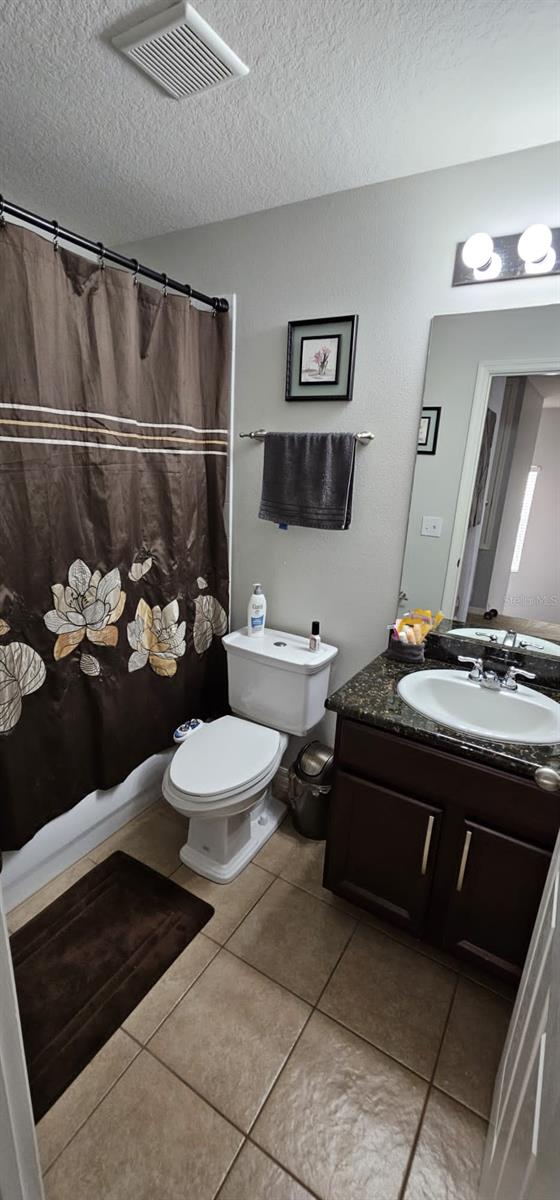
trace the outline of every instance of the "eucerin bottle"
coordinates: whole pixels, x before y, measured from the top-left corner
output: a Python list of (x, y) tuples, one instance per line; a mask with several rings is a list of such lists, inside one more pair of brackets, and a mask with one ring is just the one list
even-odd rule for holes
[(266, 613), (266, 598), (264, 594), (260, 583), (253, 584), (253, 593), (250, 598), (248, 606), (247, 629), (248, 635), (253, 636), (264, 636)]

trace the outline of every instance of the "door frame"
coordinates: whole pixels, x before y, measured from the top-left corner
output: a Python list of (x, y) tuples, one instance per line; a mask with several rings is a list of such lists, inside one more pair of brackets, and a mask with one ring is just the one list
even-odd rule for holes
[(7, 927), (4, 912), (1, 881), (0, 884), (0, 1196), (10, 1200), (44, 1200), (44, 1194), (24, 1051)]
[(468, 529), (468, 521), (482, 440), (489, 394), (493, 378), (500, 375), (534, 375), (555, 371), (560, 372), (560, 357), (546, 358), (507, 358), (478, 362), (475, 386), (460, 482), (455, 511), (441, 607), (446, 614), (454, 612), (462, 562)]

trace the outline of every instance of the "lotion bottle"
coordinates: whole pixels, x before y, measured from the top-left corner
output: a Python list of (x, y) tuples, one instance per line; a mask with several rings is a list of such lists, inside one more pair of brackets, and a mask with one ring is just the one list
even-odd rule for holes
[(253, 584), (253, 592), (250, 598), (248, 606), (247, 631), (249, 636), (264, 636), (266, 613), (266, 598), (264, 594), (260, 583)]

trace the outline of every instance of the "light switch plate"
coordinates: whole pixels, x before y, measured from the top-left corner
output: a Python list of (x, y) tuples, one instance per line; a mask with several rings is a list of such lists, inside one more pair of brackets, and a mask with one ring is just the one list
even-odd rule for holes
[(431, 516), (422, 516), (421, 534), (422, 536), (435, 537), (440, 537), (442, 532), (442, 527), (443, 521), (441, 517)]

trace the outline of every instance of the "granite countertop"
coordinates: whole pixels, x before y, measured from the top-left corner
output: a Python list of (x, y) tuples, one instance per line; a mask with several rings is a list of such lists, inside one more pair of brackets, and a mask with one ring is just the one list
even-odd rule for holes
[[(536, 766), (548, 765), (560, 771), (560, 742), (549, 745), (525, 745), (484, 739), (441, 725), (418, 713), (401, 699), (397, 691), (398, 682), (405, 675), (418, 670), (437, 669), (453, 669), (455, 664), (429, 659), (420, 664), (404, 664), (393, 661), (382, 654), (349, 680), (326, 700), (326, 708), (348, 718), (452, 754), (471, 759), (505, 772), (533, 779)], [(560, 692), (538, 688), (548, 695), (560, 703)]]

